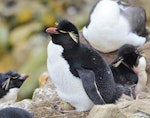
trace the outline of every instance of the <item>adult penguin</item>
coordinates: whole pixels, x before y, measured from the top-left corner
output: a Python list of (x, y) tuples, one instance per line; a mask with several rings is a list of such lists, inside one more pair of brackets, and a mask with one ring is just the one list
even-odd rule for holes
[(111, 65), (109, 65), (111, 69), (116, 83), (118, 83), (124, 85), (132, 85), (137, 84), (138, 80), (138, 75), (136, 71), (137, 70), (136, 68), (138, 65), (140, 57), (142, 57), (142, 53), (134, 46), (130, 44), (126, 44), (124, 45), (120, 48), (119, 48), (117, 56), (110, 64)]
[(146, 36), (145, 38), (146, 32), (145, 28), (146, 22), (146, 15), (145, 11), (142, 7), (138, 6), (132, 6), (126, 3), (119, 0), (99, 0), (96, 4), (91, 11), (87, 25), (83, 28), (83, 35), (92, 47), (104, 53), (108, 53), (114, 51), (118, 49), (125, 44), (133, 44), (134, 46), (138, 46), (144, 44), (146, 41)]
[(12, 100), (10, 101), (15, 101), (17, 97), (18, 92), (20, 87), (28, 76), (29, 75), (24, 74), (20, 74), (15, 71), (14, 71), (10, 70), (12, 71), (8, 71), (6, 72), (0, 73), (0, 103), (6, 102)]
[(52, 38), (52, 39), (48, 45), (48, 52), (47, 65), (49, 74), (52, 80), (56, 87), (57, 92), (60, 98), (64, 101), (69, 103), (76, 108), (76, 111), (85, 111), (90, 110), (93, 106), (94, 104), (98, 104), (113, 103), (120, 97), (122, 93), (122, 89), (120, 86), (116, 86), (111, 70), (99, 53), (95, 50), (81, 43), (80, 44), (78, 31), (77, 29), (72, 23), (64, 19), (59, 21), (57, 26), (55, 27), (57, 28), (47, 28), (46, 31)]

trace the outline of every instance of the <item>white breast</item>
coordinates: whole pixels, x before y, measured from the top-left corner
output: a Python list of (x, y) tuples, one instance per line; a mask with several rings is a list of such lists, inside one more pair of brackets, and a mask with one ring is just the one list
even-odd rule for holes
[(146, 86), (147, 80), (146, 66), (146, 61), (144, 57), (142, 57), (139, 59), (138, 70), (138, 82), (135, 88), (135, 92), (137, 97), (136, 97), (138, 100), (138, 94), (139, 94), (143, 91)]
[(61, 46), (53, 44), (51, 41), (48, 46), (48, 56), (47, 63), (48, 71), (52, 80), (54, 83), (57, 89), (57, 92), (60, 98), (64, 101), (68, 102), (73, 106), (79, 111), (86, 111), (90, 109), (91, 109), (94, 104), (93, 103), (88, 97), (83, 87), (82, 83), (80, 79), (74, 76), (73, 75), (69, 70), (69, 65), (66, 60), (62, 57), (63, 48)]
[(8, 93), (2, 98), (0, 100), (0, 104), (6, 102), (10, 101), (15, 102), (17, 98), (17, 96), (19, 89), (17, 88), (13, 88), (11, 89), (10, 89)]
[(83, 34), (84, 36), (94, 48), (100, 51), (105, 53), (110, 52), (116, 50), (122, 46), (124, 44), (129, 43), (127, 44), (132, 44), (136, 46), (140, 45), (145, 43), (146, 39), (144, 37), (140, 37), (136, 35), (137, 34), (131, 32), (131, 29), (129, 24), (126, 18), (125, 17), (120, 15), (120, 10), (119, 5), (115, 2), (111, 0), (101, 0), (96, 6), (92, 14), (91, 13), (90, 21), (91, 21), (87, 28), (85, 26), (83, 29)]

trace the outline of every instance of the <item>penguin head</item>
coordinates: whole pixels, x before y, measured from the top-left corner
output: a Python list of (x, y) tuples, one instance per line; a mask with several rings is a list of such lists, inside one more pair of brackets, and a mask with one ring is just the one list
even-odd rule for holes
[(70, 22), (67, 20), (64, 19), (60, 20), (57, 24), (56, 28), (48, 28), (47, 27), (46, 32), (51, 35), (52, 39), (52, 42), (56, 44), (60, 45), (65, 49), (70, 49), (77, 46), (79, 43), (79, 36), (77, 28)]
[(139, 52), (136, 47), (130, 44), (126, 44), (122, 46), (118, 51), (118, 59), (123, 61), (125, 63), (131, 67), (137, 66), (139, 61), (139, 59), (141, 56), (140, 50)]
[(20, 75), (20, 74), (14, 71), (7, 71), (9, 72), (0, 73), (0, 85), (1, 89), (6, 90), (6, 91), (12, 88), (20, 88), (20, 87), (28, 76), (29, 75), (24, 74)]

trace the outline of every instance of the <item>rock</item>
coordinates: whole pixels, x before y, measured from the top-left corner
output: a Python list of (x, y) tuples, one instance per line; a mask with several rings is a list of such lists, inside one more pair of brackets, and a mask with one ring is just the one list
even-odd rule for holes
[(30, 112), (31, 112), (31, 109), (30, 109), (33, 104), (34, 103), (30, 100), (28, 99), (24, 99), (26, 100), (23, 100), (19, 102), (12, 102), (10, 101), (0, 104), (0, 109), (10, 107), (16, 107), (24, 109)]
[(59, 98), (56, 97), (58, 97), (55, 90), (53, 90), (50, 88), (42, 89), (44, 88), (37, 88), (34, 92), (32, 99), (34, 102), (39, 103), (43, 101), (49, 101), (50, 102), (55, 100)]
[(149, 118), (150, 116), (150, 99), (143, 99), (141, 100), (136, 100), (125, 102), (121, 102), (117, 104), (118, 108), (125, 114), (126, 114), (127, 117), (133, 116), (137, 116), (139, 118), (140, 115), (140, 118), (143, 118), (141, 117), (145, 118)]
[(134, 100), (132, 96), (129, 96), (124, 94), (115, 102), (117, 103), (130, 101)]
[(127, 118), (118, 108), (118, 107), (112, 104), (108, 104), (106, 105), (95, 105), (92, 109), (87, 117), (88, 118)]
[[(41, 87), (43, 88), (39, 88), (35, 89), (34, 93), (33, 94), (32, 100), (36, 103), (42, 103), (44, 101), (49, 101), (50, 103), (55, 101), (59, 101), (60, 100), (56, 92), (55, 86), (54, 85), (49, 76), (46, 81), (44, 86)], [(44, 73), (46, 73), (45, 71)], [(42, 73), (41, 75), (43, 75)]]

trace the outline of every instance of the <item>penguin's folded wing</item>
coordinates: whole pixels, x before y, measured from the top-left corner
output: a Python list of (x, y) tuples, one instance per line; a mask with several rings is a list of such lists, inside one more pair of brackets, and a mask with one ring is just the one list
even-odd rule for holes
[(83, 86), (88, 96), (94, 103), (95, 104), (105, 104), (105, 102), (102, 97), (99, 91), (98, 90), (97, 86), (96, 85), (95, 79), (95, 75), (93, 71), (85, 69), (77, 69), (77, 71), (79, 75), (80, 79), (81, 78)]
[(132, 31), (135, 33), (136, 33), (141, 36), (145, 36), (145, 33), (146, 29), (145, 31), (146, 19), (146, 13), (144, 9), (142, 7), (138, 6), (133, 6), (135, 7), (126, 7), (126, 9), (124, 9), (121, 11), (122, 15), (126, 17), (131, 26)]

